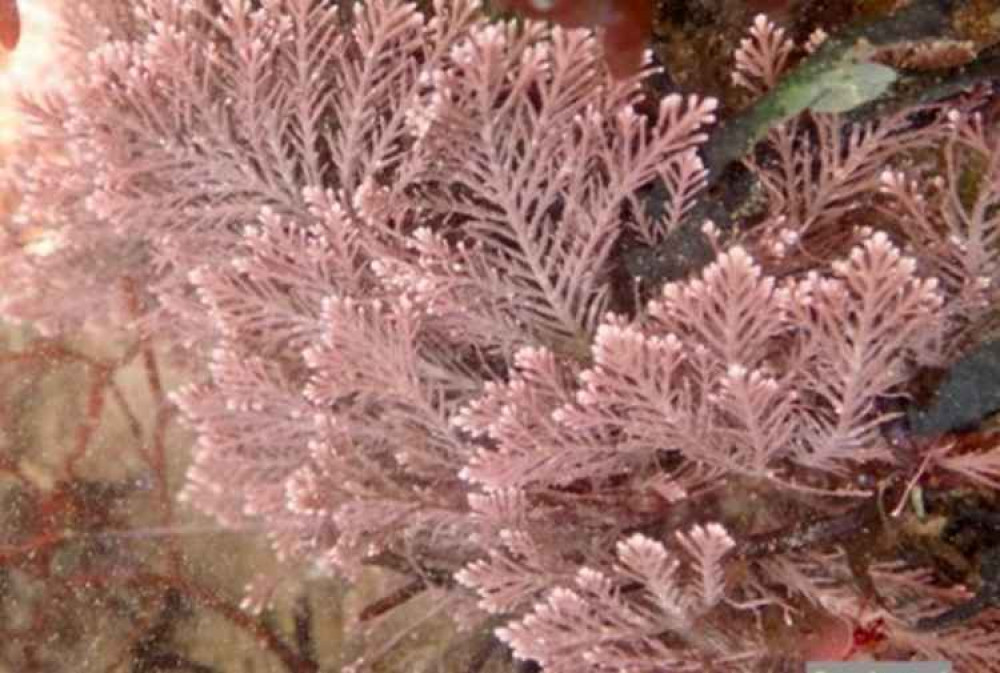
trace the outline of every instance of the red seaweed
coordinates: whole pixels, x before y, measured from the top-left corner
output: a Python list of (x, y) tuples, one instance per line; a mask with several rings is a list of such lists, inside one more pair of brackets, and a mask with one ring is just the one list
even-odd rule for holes
[(635, 74), (642, 65), (642, 58), (649, 41), (653, 14), (650, 0), (502, 0), (498, 3), (501, 8), (512, 10), (527, 18), (547, 20), (566, 28), (593, 28), (602, 30), (601, 38), (607, 64), (613, 76), (621, 78)]

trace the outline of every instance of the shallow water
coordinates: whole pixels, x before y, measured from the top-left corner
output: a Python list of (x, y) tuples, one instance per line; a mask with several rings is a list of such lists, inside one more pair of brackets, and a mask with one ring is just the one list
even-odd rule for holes
[[(71, 342), (45, 340), (25, 328), (4, 328), (0, 342), (0, 429), (0, 672), (189, 670), (206, 673), (335, 670), (355, 660), (364, 643), (379, 643), (402, 625), (433, 612), (433, 598), (419, 599), (366, 634), (349, 626), (365, 606), (394, 589), (396, 579), (375, 571), (351, 590), (334, 578), (320, 576), (301, 565), (278, 563), (260, 532), (224, 530), (174, 500), (186, 465), (191, 438), (172, 415), (157, 426), (157, 410), (165, 408), (162, 391), (177, 382), (165, 357), (128, 339), (95, 334)], [(419, 628), (372, 670), (424, 670), (450, 644), (453, 628), (440, 617)], [(255, 586), (254, 594), (272, 596), (263, 613), (242, 605), (248, 583)], [(155, 370), (160, 388), (150, 385)]]

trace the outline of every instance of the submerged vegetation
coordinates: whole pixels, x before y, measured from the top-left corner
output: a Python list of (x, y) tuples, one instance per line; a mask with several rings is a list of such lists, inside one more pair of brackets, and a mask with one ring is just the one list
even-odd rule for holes
[[(23, 102), (32, 124), (5, 171), (22, 200), (0, 236), (3, 315), (32, 325), (10, 330), (0, 361), (5, 381), (0, 454), (0, 664), (16, 670), (198, 671), (486, 671), (796, 671), (806, 659), (951, 659), (961, 671), (998, 671), (1000, 446), (990, 422), (1000, 396), (991, 383), (1000, 283), (1000, 106), (996, 80), (1000, 19), (990, 2), (937, 0), (764, 3), (709, 0), (587, 3), (500, 3), (368, 1), (349, 7), (319, 0), (143, 0), (131, 12), (112, 0), (67, 6), (66, 87)], [(657, 64), (641, 65), (634, 51), (649, 42)]]

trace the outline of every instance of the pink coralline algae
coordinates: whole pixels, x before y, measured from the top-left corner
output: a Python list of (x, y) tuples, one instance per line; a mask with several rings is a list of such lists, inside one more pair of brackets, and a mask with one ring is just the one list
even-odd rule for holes
[[(125, 280), (143, 289), (144, 314), (132, 327), (151, 331), (182, 355), (192, 379), (171, 398), (198, 438), (183, 498), (226, 525), (261, 525), (279, 553), (351, 579), (369, 565), (390, 568), (445, 596), (466, 629), (489, 628), (518, 658), (536, 661), (547, 673), (782, 670), (817, 654), (950, 660), (962, 671), (995, 671), (1000, 639), (995, 610), (932, 631), (917, 624), (969, 599), (965, 586), (936, 572), (924, 518), (938, 516), (954, 485), (994, 494), (1000, 473), (1000, 448), (932, 439), (902, 446), (889, 431), (921, 373), (954, 362), (988, 326), (997, 298), (1000, 217), (1000, 133), (985, 119), (990, 92), (967, 91), (940, 105), (905, 108), (865, 122), (806, 109), (772, 128), (745, 165), (755, 186), (755, 207), (726, 226), (691, 219), (709, 178), (700, 153), (720, 113), (714, 99), (674, 93), (651, 101), (641, 85), (646, 70), (608, 72), (604, 58), (615, 37), (591, 18), (563, 21), (582, 28), (487, 20), (473, 1), (438, 0), (427, 14), (398, 0), (371, 0), (346, 11), (321, 0), (238, 2), (143, 0), (126, 24), (71, 21), (72, 87), (32, 104), (31, 149), (12, 163), (24, 201), (3, 242), (4, 314), (38, 320), (51, 329), (117, 317), (115, 288)], [(761, 16), (736, 54), (733, 81), (753, 99), (775, 88), (803, 50)], [(688, 228), (703, 239), (710, 262), (666, 283), (623, 275), (623, 252), (637, 245), (655, 248)], [(59, 243), (44, 256), (19, 246), (16, 227), (45, 226)], [(659, 185), (657, 210), (647, 207), (653, 185)]]

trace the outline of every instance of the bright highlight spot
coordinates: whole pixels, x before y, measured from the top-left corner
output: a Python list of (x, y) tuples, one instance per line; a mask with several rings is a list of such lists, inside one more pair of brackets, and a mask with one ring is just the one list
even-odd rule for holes
[(56, 0), (18, 0), (21, 20), (21, 40), (14, 52), (7, 52), (0, 46), (0, 145), (7, 145), (17, 138), (21, 121), (17, 108), (17, 92), (51, 87), (61, 81), (63, 75), (57, 63), (58, 21), (55, 6)]

